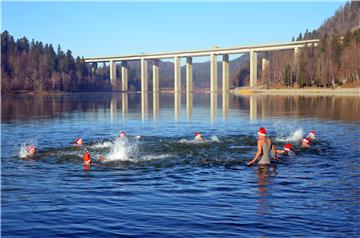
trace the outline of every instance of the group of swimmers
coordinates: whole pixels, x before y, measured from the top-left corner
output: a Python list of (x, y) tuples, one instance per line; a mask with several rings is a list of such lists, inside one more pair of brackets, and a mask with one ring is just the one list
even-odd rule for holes
[[(256, 161), (260, 159), (258, 163), (260, 165), (270, 165), (270, 151), (272, 151), (273, 157), (276, 160), (280, 160), (277, 155), (279, 154), (285, 156), (289, 156), (292, 152), (292, 145), (288, 143), (284, 145), (283, 149), (277, 151), (275, 147), (272, 143), (271, 138), (267, 137), (267, 133), (265, 128), (261, 127), (257, 133), (258, 137), (257, 146), (257, 151), (254, 158), (246, 164), (249, 166), (253, 165)], [(302, 140), (301, 148), (310, 148), (313, 141), (315, 141), (315, 131), (311, 131), (308, 136)], [(35, 155), (37, 150), (35, 146), (31, 144), (26, 147), (26, 151), (29, 158)], [(88, 151), (85, 146), (85, 152), (83, 156), (83, 161), (84, 165), (89, 165), (92, 163), (90, 155)], [(76, 147), (82, 147), (84, 143), (82, 138), (75, 138), (73, 145)], [(194, 141), (199, 142), (204, 140), (200, 131), (195, 133)], [(126, 137), (125, 131), (121, 131), (119, 135), (120, 138), (123, 139)], [(100, 162), (105, 160), (105, 156), (100, 156), (99, 158)]]
[[(270, 151), (272, 151), (274, 161), (275, 160), (280, 160), (277, 155), (280, 154), (286, 157), (290, 156), (292, 152), (292, 145), (288, 143), (284, 145), (283, 149), (281, 150), (276, 150), (275, 146), (272, 143), (271, 139), (267, 137), (266, 129), (262, 127), (258, 130), (257, 135), (258, 135), (257, 148), (258, 148), (254, 158), (250, 161), (247, 163), (247, 167), (252, 165), (258, 160), (259, 160), (258, 165), (269, 165), (270, 163)], [(310, 148), (313, 141), (315, 141), (316, 137), (315, 138), (316, 133), (315, 131), (311, 131), (307, 137), (303, 139), (302, 140), (301, 148)]]

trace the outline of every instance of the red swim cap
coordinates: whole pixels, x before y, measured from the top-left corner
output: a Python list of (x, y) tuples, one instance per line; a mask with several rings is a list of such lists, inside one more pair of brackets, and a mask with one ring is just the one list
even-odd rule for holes
[(27, 153), (32, 154), (34, 154), (36, 151), (36, 147), (33, 145), (29, 145), (29, 147), (28, 145), (26, 149)]
[(201, 133), (199, 132), (195, 132), (195, 136), (201, 135)]
[(126, 135), (125, 131), (120, 131), (122, 132), (118, 135), (121, 137), (127, 136)]
[(89, 154), (87, 150), (86, 150), (83, 156), (83, 160), (84, 164), (90, 164), (91, 163), (91, 159)]
[(290, 144), (285, 144), (284, 149), (284, 150), (290, 152), (288, 151), (292, 151), (291, 150), (292, 145)]
[(262, 127), (258, 130), (258, 135), (265, 136), (266, 136), (266, 129)]
[(310, 143), (310, 139), (308, 138), (304, 138), (303, 141), (304, 142), (308, 144)]
[(82, 145), (83, 143), (83, 142), (82, 138), (76, 138), (74, 143), (76, 144), (74, 145)]

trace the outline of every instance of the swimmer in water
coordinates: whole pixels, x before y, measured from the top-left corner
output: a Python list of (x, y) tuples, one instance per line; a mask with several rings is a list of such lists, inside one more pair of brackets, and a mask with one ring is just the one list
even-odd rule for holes
[(83, 142), (82, 138), (76, 138), (74, 142), (74, 146), (78, 147), (82, 147), (83, 143)]
[(90, 165), (91, 163), (91, 159), (87, 149), (86, 150), (83, 156), (83, 161), (84, 165)]
[(283, 150), (276, 150), (276, 153), (287, 157), (291, 155), (292, 153), (292, 149), (291, 151), (292, 145), (288, 143), (286, 145), (285, 143)]
[(200, 132), (196, 132), (195, 135), (194, 141), (203, 141), (202, 136)]
[(304, 138), (302, 141), (301, 147), (304, 148), (311, 148), (310, 139), (311, 138)]
[(120, 138), (125, 138), (126, 136), (126, 135), (125, 131), (121, 131), (121, 133), (119, 135)]
[(28, 145), (26, 148), (27, 156), (31, 157), (35, 155), (36, 153), (36, 149), (35, 145)]
[(316, 139), (315, 134), (316, 136), (316, 132), (315, 131), (311, 131), (308, 136), (308, 137), (311, 141), (315, 141)]
[(279, 160), (279, 158), (277, 158), (277, 155), (275, 147), (272, 143), (270, 139), (266, 135), (266, 129), (262, 127), (258, 130), (258, 138), (257, 145), (258, 149), (256, 154), (254, 158), (246, 164), (248, 165), (246, 166), (250, 166), (253, 164), (261, 157), (260, 162), (259, 160), (258, 165), (270, 165), (270, 150), (272, 150), (274, 160)]

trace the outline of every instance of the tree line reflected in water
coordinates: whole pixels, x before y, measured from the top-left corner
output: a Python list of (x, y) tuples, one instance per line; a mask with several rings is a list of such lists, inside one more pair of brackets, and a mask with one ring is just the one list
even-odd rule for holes
[(255, 120), (259, 118), (278, 117), (311, 117), (335, 120), (340, 120), (353, 122), (360, 121), (360, 96), (285, 96), (253, 95), (236, 96), (226, 93), (128, 93), (96, 94), (50, 94), (44, 95), (40, 94), (30, 95), (2, 95), (1, 116), (3, 122), (18, 120), (38, 119), (45, 118), (62, 117), (65, 113), (78, 112), (110, 113), (112, 117), (117, 113), (122, 113), (125, 117), (132, 113), (140, 113), (142, 119), (152, 118), (155, 119), (159, 116), (161, 109), (174, 109), (174, 115), (169, 115), (169, 119), (175, 118), (177, 121), (181, 116), (183, 112), (188, 119), (192, 118), (198, 107), (204, 107), (209, 108), (209, 118), (214, 121), (220, 116), (225, 119), (231, 116), (232, 112), (237, 111), (248, 115), (250, 120)]

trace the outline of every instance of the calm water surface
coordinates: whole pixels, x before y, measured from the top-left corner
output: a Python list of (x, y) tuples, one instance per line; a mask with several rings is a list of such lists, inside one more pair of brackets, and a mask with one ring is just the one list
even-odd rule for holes
[[(360, 142), (359, 138), (360, 110), (360, 97), (321, 97), (251, 96), (237, 97), (226, 94), (182, 94), (101, 94), (2, 96), (1, 151), (2, 186), (1, 191), (2, 237), (53, 237), (57, 236), (80, 237), (281, 237), (295, 236), (316, 237), (360, 237)], [(268, 171), (259, 171), (257, 166), (246, 167), (246, 162), (252, 158), (256, 151), (256, 132), (260, 126), (264, 126), (276, 146), (280, 148), (289, 140), (298, 154), (293, 158), (274, 163)], [(71, 143), (77, 137), (83, 138), (95, 163), (90, 167), (83, 167), (82, 162), (83, 149), (73, 148)], [(318, 140), (312, 149), (302, 150), (299, 146), (301, 137), (316, 129)], [(23, 143), (34, 143), (38, 148), (38, 155), (31, 159), (20, 159), (19, 154)], [(196, 131), (202, 132), (205, 142), (195, 144), (192, 140)], [(120, 140), (116, 137), (122, 129), (127, 132), (127, 140)], [(102, 162), (95, 160), (101, 155), (105, 155), (106, 161)]]

